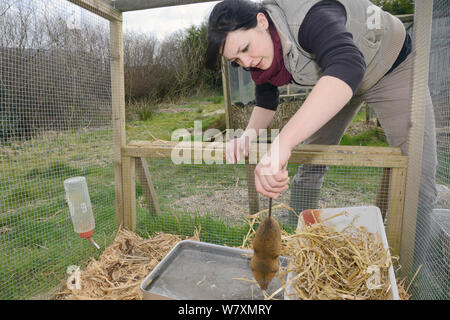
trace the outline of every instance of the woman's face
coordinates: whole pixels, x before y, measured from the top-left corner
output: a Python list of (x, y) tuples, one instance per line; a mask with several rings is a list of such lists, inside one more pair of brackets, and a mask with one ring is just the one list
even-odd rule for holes
[(268, 21), (262, 12), (257, 14), (257, 26), (248, 30), (236, 30), (231, 32), (227, 35), (222, 54), (228, 61), (233, 62), (233, 61), (246, 68), (256, 68), (266, 70), (271, 66), (273, 60), (274, 52), (273, 43), (268, 29), (269, 25)]

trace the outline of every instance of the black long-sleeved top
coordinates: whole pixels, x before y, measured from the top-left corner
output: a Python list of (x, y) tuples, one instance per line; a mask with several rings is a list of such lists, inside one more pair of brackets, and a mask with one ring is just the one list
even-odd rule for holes
[[(340, 79), (348, 84), (354, 93), (358, 90), (364, 76), (366, 67), (363, 55), (356, 46), (351, 35), (345, 27), (346, 21), (346, 12), (344, 6), (336, 1), (323, 0), (312, 7), (308, 12), (299, 28), (298, 39), (300, 46), (305, 50), (315, 55), (316, 61), (322, 71), (322, 76), (327, 75), (333, 76)], [(279, 103), (279, 91), (277, 87), (267, 82), (256, 86), (255, 92), (256, 100), (256, 105), (267, 109), (276, 110)], [(408, 34), (402, 49), (396, 61), (388, 73), (401, 63), (411, 51), (411, 40)]]

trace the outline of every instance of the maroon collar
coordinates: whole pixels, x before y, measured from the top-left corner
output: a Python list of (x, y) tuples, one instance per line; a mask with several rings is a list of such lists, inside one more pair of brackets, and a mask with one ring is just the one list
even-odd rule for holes
[(250, 70), (253, 81), (257, 84), (262, 84), (268, 82), (275, 86), (281, 86), (289, 83), (292, 79), (292, 77), (285, 67), (283, 57), (281, 42), (277, 31), (273, 24), (270, 24), (269, 29), (270, 34), (273, 42), (274, 48), (274, 55), (272, 63), (270, 67), (266, 70), (257, 69), (255, 68)]

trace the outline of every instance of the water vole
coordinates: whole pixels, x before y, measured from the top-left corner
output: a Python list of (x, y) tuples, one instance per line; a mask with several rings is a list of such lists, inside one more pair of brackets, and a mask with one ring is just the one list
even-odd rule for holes
[(250, 266), (254, 277), (261, 288), (265, 291), (278, 270), (278, 258), (281, 252), (281, 233), (279, 223), (271, 216), (271, 210), (269, 210), (269, 215), (261, 222), (256, 231), (256, 233), (252, 243), (254, 252), (250, 262)]

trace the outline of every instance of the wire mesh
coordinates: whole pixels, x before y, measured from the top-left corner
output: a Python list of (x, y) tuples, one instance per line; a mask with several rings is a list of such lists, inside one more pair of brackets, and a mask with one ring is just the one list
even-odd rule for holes
[[(229, 165), (213, 164), (173, 164), (170, 159), (149, 159), (149, 168), (161, 213), (160, 215), (149, 213), (141, 184), (138, 182), (136, 195), (137, 227), (138, 231), (151, 233), (160, 231), (190, 236), (196, 229), (200, 231), (200, 240), (230, 246), (241, 246), (248, 231), (247, 215), (268, 209), (268, 199), (249, 187), (246, 164)], [(302, 190), (305, 208), (320, 208), (362, 206), (381, 204), (387, 207), (387, 198), (377, 201), (383, 168), (364, 167), (329, 166), (324, 171), (321, 166), (310, 166), (309, 170), (313, 173), (324, 174), (322, 188), (319, 187), (319, 193), (314, 197), (314, 190)], [(296, 228), (296, 218), (293, 224), (290, 210), (280, 207), (272, 212), (284, 229), (291, 233)], [(273, 206), (280, 204), (290, 205), (292, 201), (290, 188), (273, 201)], [(288, 169), (291, 180), (298, 171), (299, 164), (289, 164)], [(260, 206), (251, 208), (250, 204), (256, 198)]]
[[(450, 72), (448, 67), (450, 59), (450, 41), (448, 35), (450, 24), (450, 5), (448, 1), (442, 0), (434, 0), (433, 5), (428, 83), (435, 116), (437, 148), (437, 166), (436, 173), (437, 195), (435, 203), (431, 203), (426, 195), (433, 194), (434, 190), (422, 188), (419, 192), (419, 203), (417, 215), (415, 247), (411, 248), (414, 262), (410, 274), (410, 278), (415, 277), (410, 288), (413, 299), (437, 299), (448, 300), (450, 296), (450, 258), (449, 243), (450, 223), (449, 160), (449, 123), (450, 117), (449, 108)], [(425, 161), (425, 167), (434, 165)], [(407, 221), (407, 227), (411, 226), (411, 221)], [(424, 45), (417, 42), (416, 46)]]
[[(0, 3), (0, 269), (0, 299), (20, 299), (33, 298), (49, 292), (64, 279), (67, 266), (84, 263), (100, 254), (90, 243), (79, 238), (73, 230), (62, 182), (72, 176), (86, 176), (96, 223), (95, 241), (103, 247), (111, 243), (115, 228), (115, 214), (113, 152), (113, 136), (111, 121), (111, 88), (118, 84), (111, 83), (108, 21), (64, 0), (5, 0)], [(258, 210), (267, 209), (268, 199), (248, 189), (246, 165), (175, 165), (168, 159), (150, 159), (149, 168), (161, 211), (160, 215), (148, 213), (141, 184), (137, 183), (137, 231), (149, 235), (159, 231), (191, 236), (197, 227), (202, 241), (239, 247), (248, 230), (245, 215), (251, 213), (250, 199), (258, 199)], [(449, 118), (449, 5), (447, 0), (434, 0), (429, 86), (436, 118), (438, 157), (437, 179), (439, 192), (435, 210), (429, 210), (430, 228), (418, 227), (418, 251), (427, 253), (417, 255), (414, 269), (419, 271), (411, 288), (416, 299), (449, 299), (449, 274)], [(377, 205), (389, 214), (388, 197), (389, 185), (383, 184), (383, 168), (335, 166), (300, 167), (320, 176), (320, 185), (302, 191), (300, 197), (291, 196), (292, 187), (273, 203), (298, 204), (298, 208), (320, 208)], [(279, 209), (272, 212), (286, 230), (293, 230), (288, 209)], [(234, 89), (233, 102), (239, 101), (245, 104), (254, 99), (252, 87), (244, 92)], [(299, 169), (297, 164), (290, 164), (288, 168), (292, 182)], [(234, 83), (249, 83), (244, 72)]]
[(232, 104), (238, 103), (247, 104), (253, 101), (254, 104), (255, 97), (254, 93), (255, 87), (254, 83), (249, 72), (245, 70), (241, 67), (233, 67), (229, 62), (229, 67), (230, 87)]
[[(241, 104), (246, 105), (255, 103), (255, 85), (252, 79), (249, 71), (247, 71), (241, 67), (235, 67), (228, 63), (229, 69), (230, 84), (231, 102), (233, 105), (235, 104), (239, 106)], [(286, 97), (292, 96), (303, 95), (308, 94), (306, 93), (312, 89), (309, 87), (303, 87), (293, 84), (289, 84), (279, 88), (280, 96), (282, 99)], [(234, 113), (233, 118), (237, 117)]]
[(80, 238), (74, 231), (65, 197), (63, 180), (75, 176), (86, 176), (96, 224), (94, 239), (103, 247), (110, 241), (115, 230), (114, 176), (112, 160), (111, 93), (111, 79), (109, 63), (109, 22), (67, 1), (61, 0), (6, 0), (0, 2), (0, 221), (0, 299), (26, 299), (38, 297), (51, 291), (67, 277), (66, 270), (69, 265), (79, 265), (100, 253), (89, 242)]

